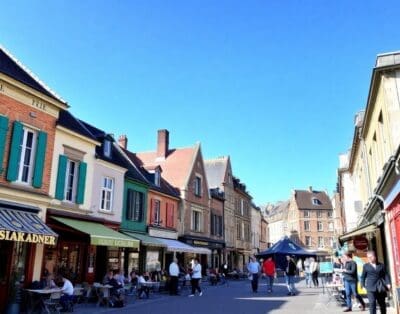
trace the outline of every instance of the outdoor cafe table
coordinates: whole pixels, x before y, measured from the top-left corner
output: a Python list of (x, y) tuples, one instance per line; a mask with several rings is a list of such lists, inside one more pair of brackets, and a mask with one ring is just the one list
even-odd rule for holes
[(101, 303), (105, 303), (107, 307), (110, 296), (110, 289), (114, 287), (108, 284), (104, 285), (97, 283), (96, 283), (92, 285), (96, 290), (96, 294), (98, 298), (98, 301), (97, 306), (100, 306)]
[(138, 283), (139, 288), (142, 287), (148, 287), (149, 289), (149, 291), (153, 291), (154, 292), (159, 288), (160, 284), (160, 282), (153, 282), (147, 281), (149, 282), (142, 282)]
[[(60, 288), (53, 288), (49, 289), (26, 289), (26, 290), (29, 294), (27, 310), (28, 313), (35, 312), (40, 305), (41, 310), (42, 309), (46, 309), (46, 307), (44, 303), (44, 299), (49, 295), (53, 293), (61, 293), (62, 289)], [(35, 301), (33, 295), (35, 295), (39, 296)]]

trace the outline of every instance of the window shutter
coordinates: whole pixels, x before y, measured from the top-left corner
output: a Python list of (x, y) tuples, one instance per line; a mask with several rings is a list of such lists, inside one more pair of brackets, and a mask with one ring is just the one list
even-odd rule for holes
[(222, 216), (219, 216), (219, 236), (222, 236), (223, 234), (223, 223)]
[(150, 210), (150, 215), (149, 219), (150, 217), (149, 221), (150, 219), (150, 224), (154, 223), (154, 213), (155, 215), (154, 206), (155, 204), (154, 199), (151, 199)]
[(211, 214), (211, 220), (210, 224), (211, 228), (211, 235), (214, 235), (214, 214)]
[(170, 221), (169, 227), (173, 228), (174, 226), (174, 204), (169, 204), (169, 223)]
[(63, 200), (64, 199), (65, 181), (66, 174), (67, 160), (67, 156), (63, 155), (59, 156), (58, 168), (56, 185), (55, 198), (59, 200)]
[(8, 128), (8, 124), (9, 120), (8, 117), (0, 115), (0, 173), (4, 172), (3, 171), (3, 169), (4, 153), (6, 138)]
[(21, 142), (23, 134), (23, 125), (19, 121), (15, 121), (14, 124), (11, 144), (8, 165), (7, 176), (7, 180), (10, 181), (16, 181), (18, 177), (19, 164), (21, 151)]
[(79, 174), (78, 181), (77, 191), (76, 202), (78, 204), (83, 204), (84, 202), (84, 198), (85, 186), (86, 176), (87, 164), (84, 162), (80, 162), (79, 165), (79, 171), (78, 176)]
[(47, 138), (47, 133), (41, 131), (38, 135), (38, 140), (36, 153), (35, 164), (34, 168), (33, 181), (32, 185), (36, 188), (41, 188), (42, 186), (43, 171), (45, 159), (46, 150)]
[(128, 220), (132, 220), (133, 216), (133, 212), (132, 203), (133, 200), (132, 195), (132, 191), (131, 189), (127, 189), (126, 202), (126, 219)]

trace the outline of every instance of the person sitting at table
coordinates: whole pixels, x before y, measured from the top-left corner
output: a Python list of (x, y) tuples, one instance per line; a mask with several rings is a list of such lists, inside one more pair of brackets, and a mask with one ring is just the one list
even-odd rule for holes
[(105, 284), (113, 287), (110, 290), (110, 294), (111, 296), (115, 296), (119, 298), (121, 294), (121, 290), (119, 290), (123, 288), (123, 285), (117, 280), (118, 276), (118, 271), (116, 270), (111, 273), (114, 274), (110, 277), (107, 277)]
[(134, 293), (133, 292), (136, 288), (138, 284), (138, 277), (136, 273), (136, 271), (132, 270), (130, 274), (130, 282), (131, 284), (130, 293)]
[(147, 277), (149, 279), (148, 273), (146, 272), (143, 274), (139, 275), (138, 279), (138, 283), (139, 287), (138, 292), (139, 299), (141, 299), (143, 295), (143, 294), (147, 297), (145, 298), (149, 298), (149, 294), (150, 290), (148, 286), (141, 284), (145, 284), (150, 281), (146, 280)]
[(69, 304), (73, 301), (73, 297), (74, 289), (72, 284), (71, 281), (61, 275), (58, 275), (58, 279), (57, 281), (63, 284), (62, 288), (61, 289), (62, 294), (60, 300), (60, 305), (62, 306), (62, 310), (60, 311), (68, 311), (69, 309)]
[(112, 269), (110, 269), (105, 275), (103, 279), (103, 284), (106, 284), (113, 278), (114, 274)]

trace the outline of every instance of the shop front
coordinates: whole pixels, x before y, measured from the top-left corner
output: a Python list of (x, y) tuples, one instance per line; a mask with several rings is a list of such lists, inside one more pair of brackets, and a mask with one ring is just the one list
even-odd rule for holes
[[(400, 287), (400, 194), (393, 198), (390, 204), (387, 208), (387, 214), (390, 232), (393, 256), (393, 262), (394, 272), (392, 280), (396, 287)], [(400, 182), (398, 188), (400, 191)]]
[(34, 207), (30, 207), (20, 204), (5, 202), (1, 202), (0, 205), (0, 302), (0, 312), (4, 311), (6, 306), (18, 305), (21, 301), (22, 289), (27, 286), (32, 282), (35, 263), (37, 245), (41, 245), (56, 246), (58, 235), (53, 231), (42, 221), (38, 215), (41, 209)]
[(43, 264), (42, 274), (50, 273), (55, 274), (60, 273), (71, 280), (74, 283), (86, 282), (90, 283), (102, 281), (107, 271), (111, 269), (115, 270), (123, 268), (125, 256), (129, 256), (133, 252), (138, 253), (139, 247), (139, 241), (118, 232), (104, 225), (104, 222), (87, 220), (87, 217), (74, 218), (57, 216), (53, 214), (48, 216), (48, 223), (59, 235), (58, 245), (55, 247), (46, 246)]

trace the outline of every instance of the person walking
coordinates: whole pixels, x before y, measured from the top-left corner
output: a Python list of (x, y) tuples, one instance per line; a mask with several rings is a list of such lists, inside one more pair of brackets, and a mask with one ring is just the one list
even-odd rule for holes
[(386, 289), (388, 291), (391, 289), (390, 280), (385, 268), (384, 264), (377, 262), (376, 255), (374, 251), (367, 251), (367, 257), (369, 262), (363, 265), (363, 269), (360, 282), (362, 287), (364, 286), (367, 291), (367, 295), (369, 302), (369, 310), (370, 314), (376, 314), (376, 304), (378, 302), (381, 314), (386, 314), (386, 304), (385, 299), (387, 295)]
[(195, 258), (193, 261), (192, 272), (191, 278), (192, 292), (189, 296), (189, 297), (193, 297), (195, 295), (196, 289), (199, 293), (199, 296), (202, 296), (202, 291), (199, 285), (199, 282), (202, 277), (202, 267), (200, 263), (199, 262), (198, 258)]
[(305, 278), (306, 286), (310, 288), (311, 286), (311, 278), (310, 263), (311, 265), (310, 259), (308, 256), (304, 261), (304, 268)]
[(264, 261), (263, 266), (263, 273), (267, 276), (268, 282), (268, 288), (267, 292), (272, 293), (273, 286), (275, 275), (276, 277), (276, 268), (275, 263), (272, 258), (273, 257), (269, 257)]
[(178, 286), (179, 270), (178, 261), (176, 257), (174, 257), (173, 260), (169, 266), (170, 286), (169, 285), (170, 291), (170, 295), (179, 295), (178, 292)]
[(288, 256), (286, 256), (287, 263), (285, 271), (287, 288), (288, 288), (288, 295), (294, 296), (295, 294), (295, 285), (294, 285), (296, 270), (296, 265), (292, 257)]
[(310, 266), (310, 270), (313, 283), (314, 287), (318, 287), (319, 285), (318, 277), (319, 273), (319, 265), (317, 261), (313, 258), (311, 258)]
[(252, 277), (251, 276), (251, 281), (252, 291), (255, 293), (259, 292), (258, 291), (258, 279), (261, 268), (259, 263), (257, 262), (255, 257), (251, 257), (251, 259), (249, 263), (247, 265), (247, 269), (249, 273)]
[(347, 307), (344, 312), (352, 311), (352, 295), (354, 295), (360, 304), (360, 308), (363, 312), (365, 309), (365, 303), (361, 296), (358, 294), (357, 289), (358, 276), (357, 275), (357, 266), (356, 262), (352, 260), (352, 252), (347, 252), (343, 255), (343, 259), (345, 262), (344, 268), (342, 269), (344, 285), (345, 289), (346, 297), (346, 303)]

